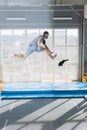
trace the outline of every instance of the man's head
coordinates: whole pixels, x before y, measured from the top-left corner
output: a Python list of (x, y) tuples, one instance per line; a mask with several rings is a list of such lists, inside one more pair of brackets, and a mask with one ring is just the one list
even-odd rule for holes
[(49, 33), (50, 32), (46, 31), (43, 33), (44, 38), (47, 39), (48, 39)]

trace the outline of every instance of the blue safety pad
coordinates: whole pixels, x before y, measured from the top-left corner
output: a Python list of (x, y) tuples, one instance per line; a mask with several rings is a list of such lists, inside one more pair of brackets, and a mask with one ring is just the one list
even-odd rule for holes
[(9, 83), (5, 84), (5, 86), (1, 93), (2, 99), (16, 99), (14, 98), (18, 99), (35, 98), (68, 98), (87, 97), (87, 83), (77, 82), (57, 82), (53, 83), (49, 82), (45, 83), (39, 82), (35, 82), (33, 83)]
[(2, 99), (1, 92), (0, 93), (0, 101)]
[(53, 85), (53, 89), (56, 90), (87, 90), (87, 83), (85, 82), (86, 83), (80, 82), (63, 82), (65, 83), (61, 82), (57, 82), (52, 84)]
[(43, 82), (45, 83), (39, 82), (32, 82), (28, 83), (6, 83), (3, 89), (4, 92), (4, 90), (7, 91), (29, 91), (27, 90), (31, 91), (35, 90), (33, 91), (42, 90), (52, 90), (52, 86), (50, 85), (53, 83), (49, 82)]
[(3, 90), (10, 91), (18, 91), (16, 90), (20, 91), (24, 91), (31, 90), (29, 91), (36, 90), (34, 91), (41, 90), (84, 90), (85, 89), (86, 91), (87, 87), (87, 83), (79, 82), (53, 82), (55, 83), (47, 82), (31, 82), (29, 83), (6, 83), (3, 89)]

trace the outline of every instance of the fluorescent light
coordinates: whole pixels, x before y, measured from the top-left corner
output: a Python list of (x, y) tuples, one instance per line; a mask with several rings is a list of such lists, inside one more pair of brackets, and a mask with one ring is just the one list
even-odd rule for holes
[(53, 20), (72, 20), (72, 17), (53, 17)]
[(5, 19), (9, 21), (12, 20), (14, 21), (15, 20), (24, 20), (25, 22), (26, 18), (20, 18), (14, 17), (12, 18), (10, 17)]

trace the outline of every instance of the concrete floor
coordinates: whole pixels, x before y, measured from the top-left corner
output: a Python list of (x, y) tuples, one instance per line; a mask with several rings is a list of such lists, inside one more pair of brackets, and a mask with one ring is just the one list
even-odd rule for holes
[(87, 130), (87, 101), (83, 99), (79, 98), (80, 99), (38, 99), (20, 100), (2, 100), (0, 103), (0, 130)]

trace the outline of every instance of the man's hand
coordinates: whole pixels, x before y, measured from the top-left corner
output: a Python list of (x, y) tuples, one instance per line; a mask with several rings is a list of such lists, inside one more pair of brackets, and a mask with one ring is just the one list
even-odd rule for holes
[(51, 51), (50, 51), (51, 54), (55, 52)]

